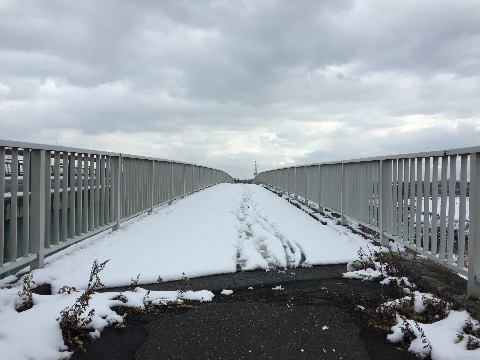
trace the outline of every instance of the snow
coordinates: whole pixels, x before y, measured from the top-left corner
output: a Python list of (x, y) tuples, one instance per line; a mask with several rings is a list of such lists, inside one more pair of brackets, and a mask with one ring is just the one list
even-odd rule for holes
[(8, 285), (8, 284), (17, 280), (17, 277), (15, 275), (11, 275), (4, 278), (5, 279), (0, 279), (0, 288)]
[(353, 271), (348, 272), (343, 274), (344, 279), (345, 278), (351, 279), (368, 280), (374, 280), (382, 276), (382, 272), (371, 268), (366, 268), (368, 269), (364, 269)]
[[(19, 314), (15, 309), (20, 300), (21, 280), (7, 288), (7, 284), (17, 278), (12, 276), (0, 281), (0, 351), (5, 358), (26, 359), (61, 359), (69, 356), (62, 339), (58, 321), (60, 311), (72, 305), (81, 293), (56, 294), (65, 284), (80, 290), (86, 289), (93, 261), (97, 259), (101, 262), (109, 260), (99, 277), (106, 287), (125, 286), (138, 276), (138, 284), (153, 283), (160, 277), (165, 281), (182, 279), (183, 274), (190, 278), (206, 275), (235, 272), (238, 264), (242, 270), (280, 268), (349, 262), (356, 258), (357, 251), (368, 244), (360, 237), (341, 230), (332, 223), (328, 226), (324, 226), (260, 186), (222, 184), (191, 195), (172, 204), (157, 208), (151, 215), (142, 215), (122, 225), (121, 230), (104, 232), (66, 249), (46, 259), (45, 268), (31, 271), (36, 285), (51, 284), (53, 295), (33, 295), (34, 307)], [(123, 292), (120, 301), (118, 292), (94, 293), (89, 307), (95, 309), (95, 315), (88, 327), (93, 338), (99, 338), (102, 329), (111, 324), (123, 322), (123, 317), (111, 309), (118, 305), (143, 309), (146, 303), (161, 305), (170, 301), (181, 302), (186, 299), (200, 301), (212, 301), (213, 294), (206, 290), (195, 292), (189, 291), (149, 292), (139, 287), (134, 291)], [(224, 290), (222, 294), (231, 294), (232, 290)], [(276, 290), (284, 290), (279, 285)]]
[(243, 270), (258, 268), (296, 266), (304, 266), (322, 264), (335, 264), (344, 263), (356, 258), (359, 248), (366, 245), (365, 240), (360, 236), (342, 230), (332, 222), (326, 227), (289, 204), (283, 199), (277, 196), (272, 196), (271, 192), (261, 187), (253, 186), (245, 186), (241, 195), (242, 200), (236, 214), (239, 224), (239, 247), (240, 259), (239, 263)]
[[(165, 281), (182, 279), (183, 274), (191, 279), (199, 276), (236, 272), (238, 267), (242, 270), (259, 269), (285, 269), (299, 266), (306, 267), (323, 264), (338, 264), (355, 261), (359, 250), (373, 247), (371, 243), (326, 218), (321, 220), (328, 225), (323, 225), (263, 187), (252, 185), (220, 184), (158, 208), (150, 215), (142, 215), (123, 224), (119, 231), (101, 233), (47, 258), (45, 268), (31, 271), (36, 285), (51, 284), (53, 295), (33, 295), (34, 307), (19, 314), (15, 309), (20, 300), (21, 280), (7, 287), (14, 277), (0, 281), (0, 352), (5, 359), (60, 359), (69, 357), (57, 319), (61, 310), (71, 306), (86, 287), (94, 260), (109, 261), (99, 277), (106, 287), (127, 286), (139, 275), (137, 284), (155, 283), (160, 276)], [(144, 308), (146, 304), (162, 305), (172, 301), (179, 303), (187, 299), (194, 301), (211, 301), (214, 296), (209, 290), (183, 292), (178, 290), (155, 292), (138, 287), (133, 291), (94, 293), (88, 308), (95, 309), (95, 316), (87, 328), (93, 338), (98, 338), (105, 327), (115, 323), (122, 323), (124, 319), (113, 310), (116, 306)], [(80, 290), (69, 294), (56, 294), (65, 284)], [(272, 290), (284, 290), (280, 284)], [(222, 294), (233, 293), (225, 289)]]
[(390, 247), (391, 251), (395, 254), (398, 254), (405, 253), (406, 249), (404, 245), (397, 242), (392, 242), (390, 243)]
[(226, 296), (233, 294), (233, 290), (231, 290), (225, 289), (221, 291), (222, 296), (223, 295), (228, 295)]
[[(426, 308), (425, 306), (427, 302), (435, 304), (438, 304), (442, 301), (429, 293), (422, 293), (418, 291), (414, 291), (413, 295), (413, 310), (419, 314), (424, 312)], [(411, 296), (405, 296), (404, 298), (393, 300), (383, 304), (388, 307), (393, 306), (398, 308), (406, 306), (410, 306), (409, 305), (411, 301)]]
[(233, 213), (234, 191), (229, 190), (229, 186), (219, 186), (196, 193), (172, 205), (159, 208), (151, 215), (144, 215), (117, 231), (97, 236), (84, 242), (74, 250), (65, 252), (60, 256), (52, 261), (47, 260), (47, 264), (44, 269), (32, 271), (37, 284), (51, 283), (53, 292), (66, 285), (85, 288), (91, 265), (95, 259), (102, 261), (111, 259), (102, 274), (102, 282), (108, 287), (130, 285), (130, 279), (140, 274), (138, 284), (154, 283), (160, 275), (164, 281), (180, 279), (184, 272), (189, 278), (212, 274), (236, 272), (236, 247), (237, 235), (235, 217)]
[[(342, 275), (346, 278), (368, 280), (381, 280), (380, 284), (387, 285), (392, 284), (403, 288), (404, 292), (409, 295), (399, 299), (388, 301), (380, 306), (376, 311), (394, 311), (395, 309), (408, 308), (413, 305), (414, 314), (422, 314), (426, 309), (426, 305), (430, 304), (430, 312), (432, 307), (437, 309), (438, 320), (431, 323), (423, 323), (403, 317), (396, 313), (396, 322), (387, 338), (391, 343), (399, 343), (404, 341), (407, 332), (412, 332), (414, 337), (409, 346), (408, 350), (415, 353), (422, 358), (430, 355), (433, 360), (480, 359), (480, 348), (473, 350), (467, 350), (467, 344), (469, 340), (480, 344), (480, 339), (466, 332), (467, 323), (471, 325), (474, 330), (480, 329), (480, 324), (470, 316), (469, 312), (451, 310), (451, 305), (429, 293), (424, 293), (414, 290), (415, 286), (407, 277), (401, 277), (389, 276), (385, 266), (376, 261), (374, 253), (371, 251), (354, 262), (347, 263), (347, 272)], [(443, 315), (448, 314), (446, 318), (441, 320), (439, 312), (444, 311)], [(365, 310), (363, 306), (357, 305), (356, 309)], [(367, 268), (356, 270), (362, 265)], [(394, 249), (395, 245), (391, 244), (389, 249)], [(387, 247), (383, 251), (388, 251)]]
[(389, 285), (393, 283), (394, 284), (398, 286), (403, 285), (401, 286), (406, 286), (407, 288), (411, 288), (415, 286), (415, 285), (411, 283), (407, 277), (394, 277), (391, 276), (387, 277), (381, 281), (380, 280), (380, 284), (385, 285)]
[[(0, 320), (0, 352), (3, 359), (36, 359), (40, 360), (68, 358), (70, 354), (63, 342), (60, 327), (56, 319), (60, 316), (60, 311), (72, 305), (81, 293), (76, 291), (70, 294), (42, 295), (33, 294), (34, 306), (30, 309), (19, 313), (15, 310), (15, 306), (18, 302), (17, 289), (1, 289)], [(95, 309), (95, 314), (90, 326), (97, 337), (105, 327), (114, 323), (122, 323), (124, 319), (114, 311), (111, 307), (120, 306), (135, 307), (143, 309), (146, 302), (157, 303), (165, 303), (169, 301), (181, 301), (185, 299), (194, 300), (209, 301), (213, 299), (213, 293), (204, 291), (181, 293), (177, 291), (150, 292), (147, 296), (147, 290), (138, 288), (136, 292), (129, 291), (122, 293), (126, 300), (126, 304), (119, 300), (113, 300), (120, 294), (114, 292), (94, 293), (86, 312)]]
[(262, 187), (251, 185), (220, 184), (189, 196), (170, 205), (156, 209), (152, 215), (142, 215), (117, 231), (98, 235), (47, 259), (45, 268), (32, 271), (36, 284), (50, 283), (55, 294), (64, 284), (80, 289), (85, 288), (93, 261), (111, 259), (102, 274), (102, 282), (108, 287), (130, 285), (130, 279), (140, 274), (138, 284), (154, 283), (160, 275), (166, 281), (180, 279), (183, 272), (190, 278), (214, 274), (236, 272), (238, 262), (242, 270), (265, 269), (279, 267), (345, 263), (356, 258), (358, 250), (368, 244), (358, 235), (352, 234), (334, 225), (324, 226)]
[[(415, 321), (401, 318), (397, 315), (397, 323), (392, 329), (393, 333), (387, 336), (388, 340), (395, 343), (403, 340), (403, 330), (406, 326), (406, 322), (414, 333), (415, 337), (408, 350), (418, 354), (423, 357), (430, 353), (433, 360), (450, 360), (461, 359), (469, 360), (480, 359), (480, 349), (474, 350), (467, 350), (468, 335), (463, 334), (463, 330), (466, 322), (471, 318), (467, 311), (450, 311), (449, 315), (444, 319), (431, 324), (415, 323)], [(420, 333), (419, 328), (423, 331), (423, 335)], [(459, 341), (460, 333), (463, 338)]]

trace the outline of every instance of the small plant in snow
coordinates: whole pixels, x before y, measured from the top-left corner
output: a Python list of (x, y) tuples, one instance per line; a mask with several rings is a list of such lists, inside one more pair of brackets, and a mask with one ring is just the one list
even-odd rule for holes
[(417, 291), (411, 291), (409, 295), (399, 299), (385, 302), (376, 309), (371, 320), (371, 324), (385, 330), (390, 330), (397, 322), (397, 317), (406, 318), (423, 323), (432, 323), (446, 318), (450, 312), (451, 304), (439, 298), (435, 297), (430, 294), (421, 293)]
[(480, 348), (480, 325), (478, 321), (471, 318), (466, 320), (464, 330), (463, 328), (464, 334), (458, 334), (459, 340), (461, 342), (466, 334), (467, 336), (467, 350), (475, 350)]
[(347, 264), (347, 273), (344, 274), (344, 277), (351, 278), (356, 278), (364, 280), (368, 280), (381, 281), (381, 284), (386, 285), (392, 284), (402, 288), (408, 293), (415, 287), (415, 283), (418, 282), (418, 277), (414, 275), (412, 268), (408, 266), (408, 262), (401, 257), (400, 252), (396, 253), (390, 247), (389, 249), (383, 248), (373, 251), (367, 246), (368, 252), (361, 248), (358, 252), (358, 259)]
[(73, 292), (77, 292), (77, 289), (74, 287), (69, 287), (71, 286), (64, 285), (63, 287), (59, 289), (58, 294), (71, 294)]
[(402, 329), (401, 330), (403, 334), (403, 343), (407, 349), (410, 344), (415, 338), (415, 334), (413, 329), (410, 325), (408, 321), (405, 317), (402, 317), (403, 325)]
[(348, 272), (344, 274), (344, 277), (351, 278), (355, 278), (365, 280), (381, 280), (387, 277), (384, 264), (379, 260), (379, 251), (372, 251), (368, 246), (367, 248), (368, 252), (361, 247), (357, 253), (358, 255), (358, 260), (356, 260), (347, 264), (347, 270)]
[(116, 300), (120, 301), (125, 304), (129, 301), (128, 300), (126, 296), (121, 293), (118, 296), (114, 297), (114, 300)]
[(144, 312), (151, 312), (156, 311), (156, 307), (154, 304), (153, 305), (149, 297), (151, 291), (149, 289), (145, 294), (143, 298)]
[[(397, 283), (398, 286), (412, 288), (410, 287), (415, 287), (413, 284), (418, 282), (418, 277), (412, 269), (412, 266), (408, 267), (408, 262), (404, 260), (399, 252), (394, 253), (390, 247), (389, 252), (381, 252), (377, 253), (378, 260), (382, 265), (387, 275), (392, 278), (396, 278)], [(413, 263), (413, 268), (415, 264), (417, 254), (415, 251)]]
[(358, 255), (358, 260), (352, 262), (347, 264), (347, 271), (366, 270), (364, 269), (372, 268), (376, 268), (375, 264), (378, 257), (378, 253), (376, 252), (372, 252), (370, 248), (367, 245), (368, 253), (362, 248), (359, 249), (357, 253)]
[(91, 270), (89, 282), (86, 289), (76, 300), (72, 306), (61, 311), (60, 317), (56, 320), (60, 322), (60, 327), (62, 331), (63, 338), (69, 347), (85, 351), (83, 344), (83, 339), (89, 338), (89, 334), (85, 329), (92, 321), (95, 310), (92, 309), (85, 315), (89, 305), (90, 299), (97, 289), (103, 288), (104, 286), (101, 282), (98, 274), (103, 270), (108, 260), (101, 263), (95, 260)]
[(190, 284), (190, 279), (184, 274), (186, 273), (182, 273), (182, 277), (180, 281), (179, 288), (179, 292), (181, 293), (185, 293), (186, 291), (186, 290)]
[(129, 290), (133, 292), (137, 287), (140, 275), (140, 272), (135, 279), (133, 278), (131, 278), (131, 282), (129, 286)]
[(395, 304), (392, 302), (385, 302), (377, 308), (373, 314), (372, 318), (370, 320), (370, 324), (378, 328), (389, 331), (395, 323), (397, 318), (397, 312)]
[(467, 345), (467, 350), (475, 350), (479, 348), (480, 348), (480, 340), (477, 338), (470, 336), (468, 336)]
[(401, 343), (404, 348), (415, 353), (415, 354), (421, 358), (424, 358), (430, 354), (432, 350), (432, 346), (430, 342), (426, 336), (423, 329), (419, 323), (413, 320), (410, 320), (403, 316), (398, 316), (396, 330), (394, 333), (389, 335), (388, 337), (391, 342), (397, 343)]
[(36, 283), (31, 279), (33, 279), (33, 275), (32, 274), (28, 274), (23, 277), (23, 284), (22, 291), (18, 292), (18, 296), (19, 295), (21, 299), (21, 304), (15, 309), (19, 312), (21, 312), (29, 309), (33, 307), (33, 301), (32, 284)]
[(423, 328), (417, 323), (419, 322), (414, 321), (414, 324), (419, 334), (421, 341), (423, 345), (423, 350), (424, 348), (425, 352), (430, 353), (432, 349), (432, 347), (428, 339), (425, 334)]

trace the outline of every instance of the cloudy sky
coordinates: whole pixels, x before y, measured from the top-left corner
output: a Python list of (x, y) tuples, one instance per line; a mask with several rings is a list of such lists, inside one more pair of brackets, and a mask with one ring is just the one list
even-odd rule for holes
[(181, 160), (220, 168), (235, 177), (252, 178), (254, 160), (261, 171), (280, 166), (400, 153), (480, 145), (480, 0), (314, 0), (144, 1), (111, 0), (51, 1), (0, 0), (0, 138), (103, 150)]

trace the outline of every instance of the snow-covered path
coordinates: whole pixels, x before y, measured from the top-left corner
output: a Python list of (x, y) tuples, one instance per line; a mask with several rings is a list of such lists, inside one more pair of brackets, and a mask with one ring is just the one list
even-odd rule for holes
[[(308, 266), (316, 264), (342, 263), (356, 259), (359, 248), (368, 246), (368, 242), (331, 222), (323, 225), (276, 195), (260, 186), (221, 184), (191, 195), (172, 204), (159, 207), (150, 215), (143, 215), (126, 223), (117, 231), (100, 234), (47, 258), (45, 268), (32, 271), (34, 285), (51, 284), (52, 295), (33, 294), (33, 308), (19, 313), (15, 309), (22, 303), (19, 294), (22, 288), (22, 280), (6, 286), (15, 276), (0, 281), (0, 357), (22, 359), (53, 359), (68, 358), (70, 354), (66, 349), (57, 319), (61, 310), (74, 304), (81, 292), (58, 294), (59, 289), (66, 285), (83, 291), (87, 286), (92, 265), (96, 259), (100, 262), (110, 259), (100, 276), (102, 283), (108, 287), (129, 285), (140, 273), (138, 284), (155, 283), (160, 276), (164, 281), (181, 279), (184, 272), (190, 278), (199, 276), (259, 268)], [(99, 336), (99, 331), (110, 324), (123, 322), (123, 318), (113, 310), (116, 306), (142, 307), (150, 301), (155, 304), (186, 299), (209, 301), (215, 296), (207, 290), (198, 292), (178, 292), (178, 285), (172, 284), (172, 291), (147, 291), (137, 287), (136, 292), (124, 291), (122, 296), (126, 303), (120, 301), (118, 292), (94, 293), (85, 314), (92, 309), (96, 309), (90, 327), (93, 337)]]
[[(282, 268), (328, 264), (346, 263), (357, 259), (359, 248), (377, 248), (373, 244), (328, 218), (317, 221), (282, 198), (262, 187), (254, 185), (221, 184), (196, 193), (155, 210), (153, 214), (140, 216), (126, 223), (118, 231), (100, 234), (48, 258), (45, 268), (31, 271), (36, 285), (51, 284), (52, 295), (32, 294), (33, 307), (23, 312), (15, 311), (22, 301), (19, 295), (22, 288), (22, 280), (9, 284), (15, 276), (0, 280), (0, 358), (56, 360), (69, 357), (57, 319), (62, 310), (71, 306), (87, 286), (94, 260), (101, 262), (110, 259), (99, 276), (106, 287), (127, 286), (140, 274), (138, 284), (155, 283), (160, 276), (164, 281), (181, 279), (183, 273), (191, 278), (206, 275), (235, 272), (240, 270)], [(180, 292), (174, 281), (171, 291), (148, 291), (138, 286), (135, 291), (94, 293), (82, 317), (92, 309), (96, 310), (87, 329), (95, 339), (105, 326), (123, 322), (124, 318), (116, 312), (115, 307), (122, 306), (141, 308), (149, 304), (180, 303), (186, 299), (210, 302), (215, 296), (210, 290)], [(438, 321), (435, 326), (425, 325), (424, 332), (431, 338), (432, 356), (439, 359), (455, 359), (461, 351), (463, 358), (478, 359), (478, 352), (465, 351), (467, 336), (459, 343), (457, 333), (463, 329), (467, 315), (452, 311), (456, 319)], [(81, 291), (59, 294), (58, 290), (67, 284)], [(448, 324), (448, 338), (436, 341), (436, 331), (444, 332)], [(271, 290), (284, 290), (279, 286)]]
[(191, 277), (261, 268), (343, 263), (356, 259), (358, 248), (368, 245), (362, 238), (334, 225), (323, 225), (264, 188), (256, 185), (220, 184), (177, 201), (170, 205), (157, 208), (153, 214), (142, 216), (125, 225), (118, 231), (96, 236), (47, 259), (46, 268), (32, 272), (37, 284), (50, 283), (55, 294), (63, 285), (75, 286), (78, 290), (86, 287), (91, 267), (95, 259), (102, 261), (111, 259), (102, 274), (102, 280), (107, 287), (127, 285), (140, 273), (139, 284), (154, 283), (160, 275), (165, 281), (180, 279), (183, 273)]

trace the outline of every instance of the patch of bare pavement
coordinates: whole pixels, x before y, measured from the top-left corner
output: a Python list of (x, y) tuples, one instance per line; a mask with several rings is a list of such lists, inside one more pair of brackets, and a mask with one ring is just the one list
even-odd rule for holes
[[(191, 302), (188, 307), (164, 307), (153, 313), (139, 314), (129, 314), (126, 320), (126, 327), (121, 329), (107, 328), (99, 339), (86, 344), (86, 353), (76, 353), (72, 359), (289, 359), (416, 359), (415, 355), (400, 349), (386, 340), (387, 333), (369, 326), (369, 311), (374, 311), (384, 298), (392, 298), (401, 296), (398, 289), (375, 282), (344, 279), (341, 274), (347, 270), (344, 264), (282, 270), (240, 272), (192, 279), (190, 289), (194, 290), (209, 289), (216, 295), (212, 302)], [(178, 288), (177, 282), (141, 286), (153, 290), (170, 290)], [(232, 295), (221, 295), (223, 289), (233, 290)]]

